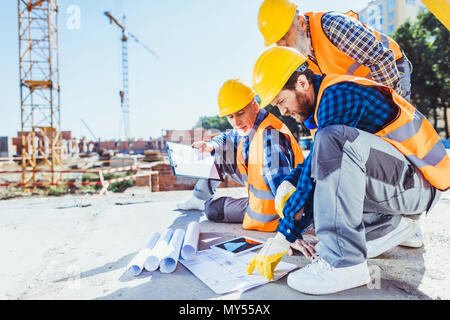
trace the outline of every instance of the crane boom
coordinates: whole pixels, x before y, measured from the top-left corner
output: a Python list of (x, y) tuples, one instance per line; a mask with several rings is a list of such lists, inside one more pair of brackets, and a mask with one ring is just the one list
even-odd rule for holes
[(140, 41), (137, 37), (128, 31), (125, 26), (123, 26), (114, 16), (113, 17), (109, 11), (104, 12), (104, 14), (109, 18), (110, 22), (111, 23), (115, 23), (122, 31), (125, 35), (126, 36), (130, 36), (135, 42), (139, 44), (145, 49), (157, 58), (158, 58), (157, 54), (144, 43)]
[(119, 23), (111, 14), (110, 11), (105, 11), (104, 14), (110, 19), (110, 23), (114, 22), (122, 31), (124, 31), (127, 29)]
[(84, 120), (85, 119), (81, 118), (80, 119), (85, 126), (88, 130), (94, 139), (94, 141), (97, 141), (97, 139), (95, 135), (91, 130), (90, 128)]

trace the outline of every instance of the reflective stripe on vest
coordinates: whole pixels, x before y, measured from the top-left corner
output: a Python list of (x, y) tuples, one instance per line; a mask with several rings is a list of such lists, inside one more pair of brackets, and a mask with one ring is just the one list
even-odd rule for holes
[(265, 223), (273, 221), (278, 219), (280, 215), (276, 214), (272, 215), (265, 214), (261, 214), (255, 211), (253, 211), (249, 206), (246, 211), (246, 214), (248, 214), (250, 218), (256, 221), (264, 222)]
[(243, 223), (243, 228), (249, 230), (255, 230), (272, 232), (277, 229), (279, 216), (276, 211), (275, 206), (274, 196), (265, 181), (263, 175), (264, 163), (263, 159), (264, 141), (263, 137), (265, 128), (271, 127), (279, 131), (290, 138), (291, 148), (294, 155), (295, 162), (294, 167), (303, 162), (303, 155), (300, 147), (287, 127), (277, 118), (273, 115), (269, 113), (256, 130), (249, 147), (248, 166), (245, 164), (242, 152), (242, 141), (239, 145), (237, 153), (238, 167), (248, 188), (249, 202)]
[(259, 199), (270, 200), (274, 200), (275, 198), (272, 193), (271, 191), (257, 189), (251, 184), (248, 185), (248, 190)]
[(442, 143), (443, 142), (439, 141), (434, 144), (434, 145), (431, 149), (427, 154), (426, 156), (421, 159), (419, 158), (415, 155), (414, 154), (406, 156), (411, 162), (419, 168), (421, 168), (430, 165), (435, 166), (439, 164), (447, 155), (447, 153), (445, 149), (441, 147)]
[[(305, 14), (309, 19), (311, 41), (318, 65), (323, 74), (341, 74), (352, 75), (360, 77), (365, 77), (371, 80), (370, 69), (362, 65), (348, 56), (334, 45), (328, 38), (322, 28), (322, 17), (327, 12), (310, 12)], [(377, 40), (381, 42), (385, 48), (389, 48), (393, 51), (395, 60), (400, 59), (403, 55), (401, 49), (395, 41), (388, 37), (362, 24), (363, 26), (375, 36)]]
[(352, 82), (364, 86), (368, 86), (382, 88), (381, 92), (393, 102), (397, 106), (399, 111), (396, 119), (374, 134), (385, 140), (394, 146), (414, 165), (421, 171), (425, 178), (435, 187), (441, 190), (447, 190), (450, 186), (450, 158), (447, 153), (439, 136), (429, 121), (416, 109), (412, 105), (393, 90), (375, 82), (367, 79), (357, 77), (341, 75), (330, 75), (324, 77), (318, 93), (314, 117), (317, 124), (317, 112), (320, 104), (320, 100), (325, 89), (338, 83), (345, 82)]

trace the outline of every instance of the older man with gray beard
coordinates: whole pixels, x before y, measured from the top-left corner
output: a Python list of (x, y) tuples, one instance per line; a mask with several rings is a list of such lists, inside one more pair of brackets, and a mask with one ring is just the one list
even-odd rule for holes
[(345, 74), (368, 78), (393, 89), (409, 102), (411, 91), (411, 65), (404, 53), (394, 40), (366, 26), (357, 20), (358, 16), (353, 12), (342, 14), (334, 12), (311, 12), (300, 14), (297, 5), (291, 0), (264, 0), (260, 7), (258, 17), (258, 26), (265, 39), (266, 47), (274, 44), (294, 48), (317, 64), (322, 74)]

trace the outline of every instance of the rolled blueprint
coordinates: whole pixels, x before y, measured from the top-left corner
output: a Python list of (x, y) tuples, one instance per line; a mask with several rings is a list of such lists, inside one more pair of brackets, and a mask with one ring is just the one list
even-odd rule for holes
[(145, 261), (148, 256), (151, 255), (152, 250), (155, 246), (161, 235), (157, 232), (153, 232), (149, 238), (146, 245), (145, 245), (131, 261), (128, 265), (127, 268), (128, 272), (132, 274), (134, 276), (138, 276), (143, 270)]
[(144, 268), (148, 271), (153, 271), (157, 270), (160, 264), (161, 259), (163, 258), (166, 252), (169, 245), (169, 243), (173, 233), (172, 229), (168, 228), (162, 235), (156, 244), (151, 253), (146, 259), (144, 263)]
[(200, 227), (198, 222), (193, 221), (188, 225), (185, 236), (184, 241), (182, 248), (181, 253), (182, 258), (186, 260), (191, 260), (195, 258), (197, 254), (198, 247), (198, 243), (200, 231)]
[(176, 229), (174, 233), (164, 256), (160, 263), (160, 271), (164, 273), (169, 273), (173, 272), (176, 268), (181, 249), (185, 233), (184, 229)]

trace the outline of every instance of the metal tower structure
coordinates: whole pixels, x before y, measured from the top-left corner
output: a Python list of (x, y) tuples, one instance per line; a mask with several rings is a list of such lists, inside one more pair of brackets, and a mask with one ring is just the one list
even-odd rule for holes
[[(120, 91), (121, 104), (122, 116), (121, 126), (121, 130), (123, 130), (123, 136), (125, 140), (129, 140), (130, 136), (130, 120), (129, 116), (130, 108), (129, 104), (128, 69), (128, 41), (125, 30), (123, 31), (121, 40), (122, 46), (122, 74), (123, 76), (122, 91)], [(125, 23), (125, 16), (123, 16), (124, 25)]]
[(45, 185), (56, 185), (61, 179), (61, 175), (54, 172), (57, 165), (61, 163), (60, 99), (58, 36), (58, 5), (57, 0), (18, 0), (19, 61), (20, 83), (21, 129), (20, 135), (22, 140), (22, 184), (24, 189), (35, 188), (37, 184), (37, 177), (38, 165), (50, 170), (50, 174), (40, 173), (43, 180), (38, 184)]
[(123, 78), (122, 89), (119, 93), (120, 97), (122, 114), (121, 115), (121, 134), (127, 142), (130, 138), (130, 114), (129, 93), (128, 70), (128, 37), (132, 38), (135, 42), (139, 44), (157, 58), (156, 53), (143, 43), (135, 36), (128, 31), (125, 26), (125, 14), (123, 17), (123, 23), (121, 23), (115, 18), (112, 15), (109, 11), (104, 12), (105, 16), (109, 18), (110, 23), (114, 23), (121, 29), (122, 33), (121, 41), (122, 47), (122, 76)]

